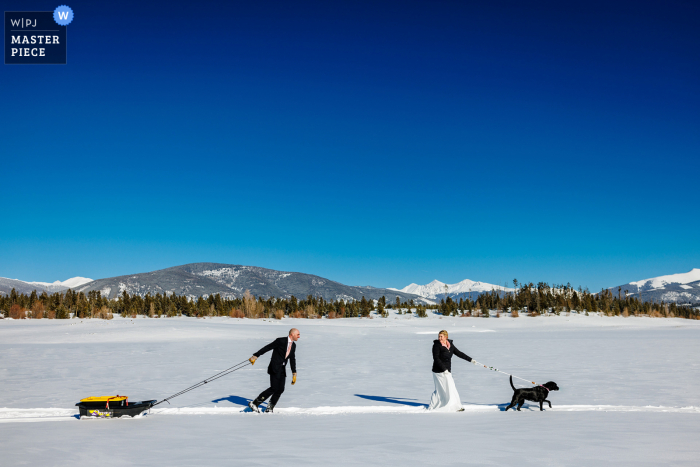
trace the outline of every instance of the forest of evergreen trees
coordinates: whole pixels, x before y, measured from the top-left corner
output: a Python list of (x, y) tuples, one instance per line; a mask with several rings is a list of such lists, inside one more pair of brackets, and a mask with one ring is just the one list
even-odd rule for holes
[(185, 296), (156, 294), (142, 297), (124, 292), (116, 299), (103, 298), (98, 290), (86, 293), (69, 290), (59, 293), (37, 295), (36, 290), (29, 295), (19, 294), (13, 289), (9, 295), (0, 296), (0, 314), (15, 319), (52, 319), (91, 318), (111, 319), (115, 313), (125, 317), (147, 316), (151, 318), (181, 316), (203, 317), (214, 316), (228, 316), (236, 318), (282, 318), (286, 316), (298, 318), (329, 318), (370, 317), (373, 310), (381, 317), (388, 317), (388, 309), (397, 309), (399, 314), (409, 313), (417, 317), (427, 317), (429, 311), (445, 315), (471, 317), (498, 317), (507, 313), (514, 318), (523, 312), (533, 316), (551, 313), (598, 313), (608, 316), (626, 316), (675, 317), (700, 320), (700, 312), (696, 308), (668, 303), (642, 302), (619, 289), (616, 294), (607, 289), (595, 294), (581, 288), (574, 290), (570, 285), (552, 286), (541, 282), (537, 284), (520, 284), (514, 279), (515, 292), (494, 291), (458, 301), (448, 298), (435, 305), (426, 305), (400, 301), (398, 297), (393, 303), (384, 297), (376, 301), (363, 298), (358, 301), (329, 301), (310, 295), (300, 300), (295, 297), (281, 299), (254, 297), (248, 292), (241, 298), (226, 299), (217, 294), (204, 298), (191, 299)]
[(520, 284), (514, 279), (515, 292), (494, 291), (479, 296), (474, 301), (461, 299), (457, 302), (449, 298), (442, 300), (437, 309), (443, 314), (456, 315), (465, 314), (471, 316), (490, 316), (489, 309), (501, 313), (513, 313), (526, 312), (533, 316), (549, 313), (600, 313), (607, 316), (626, 316), (675, 317), (690, 319), (700, 319), (700, 310), (691, 306), (660, 302), (642, 302), (618, 287), (617, 294), (606, 288), (595, 294), (580, 288), (576, 291), (570, 284), (550, 286), (546, 283), (541, 282), (536, 285), (532, 283)]

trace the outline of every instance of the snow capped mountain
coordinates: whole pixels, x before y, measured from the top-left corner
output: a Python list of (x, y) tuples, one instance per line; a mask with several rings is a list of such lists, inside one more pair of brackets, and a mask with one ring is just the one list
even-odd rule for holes
[(56, 281), (52, 283), (40, 282), (26, 282), (29, 284), (38, 285), (46, 287), (61, 288), (63, 289), (68, 288), (74, 288), (87, 283), (93, 281), (93, 279), (81, 277), (77, 277), (71, 278), (64, 281)]
[(446, 296), (446, 295), (454, 298), (467, 296), (471, 293), (475, 299), (480, 293), (489, 292), (493, 290), (510, 292), (514, 291), (514, 289), (478, 281), (474, 281), (467, 279), (455, 284), (446, 284), (438, 280), (434, 280), (428, 284), (424, 285), (420, 285), (413, 283), (401, 289), (390, 289), (406, 293), (415, 294), (430, 299), (438, 299)]
[(328, 300), (359, 300), (363, 297), (376, 300), (384, 296), (393, 301), (397, 295), (402, 301), (423, 300), (418, 296), (401, 292), (393, 293), (386, 289), (370, 287), (350, 286), (317, 276), (303, 273), (278, 271), (259, 267), (216, 263), (194, 263), (150, 272), (95, 280), (78, 287), (77, 292), (100, 291), (103, 297), (116, 298), (124, 291), (130, 294), (144, 295), (169, 294), (185, 295), (193, 298), (218, 294), (225, 298), (241, 297), (247, 289), (256, 297), (292, 297), (305, 298), (310, 295)]
[(700, 269), (695, 268), (686, 273), (675, 274), (656, 277), (657, 278), (646, 279), (634, 282), (630, 282), (631, 285), (635, 285), (639, 287), (643, 290), (655, 289), (662, 288), (670, 284), (681, 284), (686, 285), (690, 283), (700, 281)]
[(621, 293), (626, 292), (630, 295), (638, 297), (640, 294), (643, 301), (658, 301), (684, 303), (700, 303), (700, 269), (695, 268), (688, 272), (661, 276), (642, 280), (611, 288), (613, 292), (617, 291)]
[(29, 294), (33, 291), (36, 290), (39, 294), (43, 292), (51, 293), (64, 291), (69, 288), (75, 288), (92, 281), (92, 279), (81, 277), (75, 277), (64, 281), (56, 281), (52, 283), (42, 282), (29, 282), (16, 279), (0, 278), (0, 294), (9, 294), (13, 288), (19, 293)]

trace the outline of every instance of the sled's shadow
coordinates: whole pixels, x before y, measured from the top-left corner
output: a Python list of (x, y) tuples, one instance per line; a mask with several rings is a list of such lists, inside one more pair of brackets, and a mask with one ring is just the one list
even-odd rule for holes
[(355, 394), (356, 397), (358, 397), (369, 400), (396, 404), (403, 405), (419, 407), (425, 407), (426, 404), (415, 402), (409, 402), (417, 399), (398, 398), (377, 396), (365, 395), (359, 394)]

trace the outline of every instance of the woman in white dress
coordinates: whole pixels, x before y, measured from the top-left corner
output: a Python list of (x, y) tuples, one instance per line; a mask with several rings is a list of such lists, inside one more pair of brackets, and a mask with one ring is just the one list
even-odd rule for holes
[(428, 410), (444, 412), (455, 412), (464, 410), (461, 404), (460, 398), (451, 374), (451, 359), (453, 354), (469, 362), (473, 361), (470, 357), (457, 349), (452, 340), (448, 340), (448, 332), (444, 330), (438, 334), (438, 339), (434, 341), (432, 352), (433, 354), (433, 366), (432, 370), (435, 386), (435, 390), (432, 396)]

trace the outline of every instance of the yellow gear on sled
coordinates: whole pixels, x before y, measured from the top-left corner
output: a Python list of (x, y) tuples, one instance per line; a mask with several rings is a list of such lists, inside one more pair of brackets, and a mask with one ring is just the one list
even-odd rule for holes
[(80, 402), (120, 402), (128, 399), (128, 396), (104, 396), (100, 397), (91, 397), (85, 398), (80, 400)]

